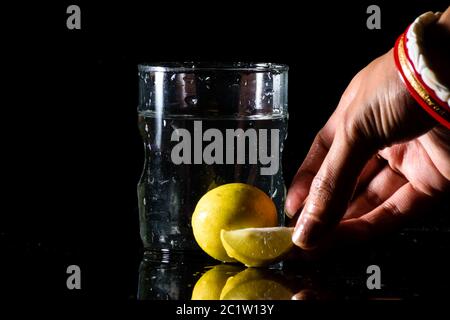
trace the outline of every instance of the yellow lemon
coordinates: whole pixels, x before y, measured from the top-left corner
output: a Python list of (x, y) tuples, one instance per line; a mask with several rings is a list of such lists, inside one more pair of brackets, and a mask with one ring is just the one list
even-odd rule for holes
[(205, 194), (198, 202), (192, 217), (192, 226), (195, 239), (201, 248), (212, 257), (221, 261), (229, 262), (236, 261), (228, 256), (222, 244), (220, 237), (221, 229), (230, 230), (253, 227), (272, 227), (277, 225), (277, 210), (272, 200), (261, 190), (253, 186), (241, 183), (230, 183), (215, 188)]
[(281, 278), (277, 277), (267, 270), (249, 268), (228, 279), (224, 287), (220, 296), (220, 300), (290, 300), (294, 294), (291, 289), (287, 286)]
[(227, 231), (222, 229), (221, 234), (221, 241), (228, 255), (233, 258), (249, 267), (256, 267), (265, 266), (280, 261), (293, 247), (292, 239), (293, 228), (283, 227), (274, 227), (270, 228), (250, 228)]
[(234, 265), (217, 265), (202, 275), (195, 285), (192, 294), (192, 300), (219, 300), (221, 292), (228, 278), (243, 270), (241, 267)]

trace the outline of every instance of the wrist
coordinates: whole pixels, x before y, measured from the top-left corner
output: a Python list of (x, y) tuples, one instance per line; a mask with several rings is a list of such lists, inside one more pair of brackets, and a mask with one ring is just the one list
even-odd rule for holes
[[(449, 71), (448, 67), (443, 66), (443, 62), (439, 60), (442, 50), (437, 51), (435, 46), (446, 46), (439, 37), (448, 37), (441, 33), (441, 26), (436, 24), (437, 20), (443, 15), (439, 13), (435, 14), (431, 12), (427, 12), (416, 19), (398, 39), (395, 46), (394, 51), (395, 62), (401, 78), (409, 92), (416, 102), (430, 115), (450, 130), (450, 86), (445, 85), (438, 75), (444, 74)], [(433, 68), (430, 62), (432, 59), (435, 67)]]

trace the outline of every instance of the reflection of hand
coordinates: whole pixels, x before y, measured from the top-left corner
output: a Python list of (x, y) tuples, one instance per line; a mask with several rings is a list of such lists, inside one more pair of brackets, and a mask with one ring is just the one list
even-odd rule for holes
[(318, 300), (319, 298), (318, 294), (314, 290), (308, 289), (304, 289), (292, 296), (291, 300)]
[(310, 249), (315, 247), (332, 234), (333, 230), (347, 237), (361, 239), (390, 229), (435, 201), (437, 197), (450, 189), (450, 131), (439, 125), (416, 104), (401, 81), (395, 67), (392, 50), (375, 60), (356, 75), (344, 93), (336, 110), (316, 137), (307, 156), (297, 173), (289, 190), (286, 201), (286, 213), (291, 216), (301, 210), (301, 214), (296, 224), (293, 240), (301, 248)]

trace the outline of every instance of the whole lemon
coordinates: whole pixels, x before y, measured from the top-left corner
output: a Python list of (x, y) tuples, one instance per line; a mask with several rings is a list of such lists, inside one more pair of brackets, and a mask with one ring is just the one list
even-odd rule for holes
[(277, 210), (272, 200), (261, 190), (251, 185), (240, 183), (230, 183), (218, 187), (206, 193), (199, 201), (192, 216), (192, 224), (194, 236), (200, 247), (208, 254), (212, 257), (220, 261), (231, 262), (236, 261), (227, 255), (220, 238), (221, 229), (232, 230), (244, 228), (273, 227), (277, 226)]

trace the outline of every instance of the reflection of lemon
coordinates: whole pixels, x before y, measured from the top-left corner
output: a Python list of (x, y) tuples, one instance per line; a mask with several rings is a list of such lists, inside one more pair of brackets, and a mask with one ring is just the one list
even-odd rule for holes
[(214, 258), (222, 261), (229, 262), (236, 261), (227, 255), (220, 239), (220, 233), (221, 229), (230, 230), (253, 227), (272, 227), (277, 225), (277, 212), (274, 204), (270, 198), (262, 191), (257, 188), (250, 185), (239, 183), (232, 183), (217, 187), (205, 194), (198, 202), (192, 217), (192, 225), (195, 238), (200, 247), (207, 253)]
[(221, 237), (222, 243), (228, 255), (249, 267), (258, 267), (268, 265), (280, 261), (289, 251), (294, 246), (291, 239), (293, 228), (281, 227), (273, 227), (271, 228), (252, 228), (233, 230), (229, 231), (221, 230)]
[(284, 285), (282, 280), (276, 277), (266, 270), (249, 268), (228, 279), (224, 287), (220, 296), (220, 300), (290, 300), (293, 295), (293, 293), (288, 287)]
[(227, 279), (242, 270), (240, 267), (232, 265), (218, 265), (213, 268), (205, 273), (197, 282), (194, 287), (192, 294), (192, 300), (218, 300), (223, 287), (226, 283)]

